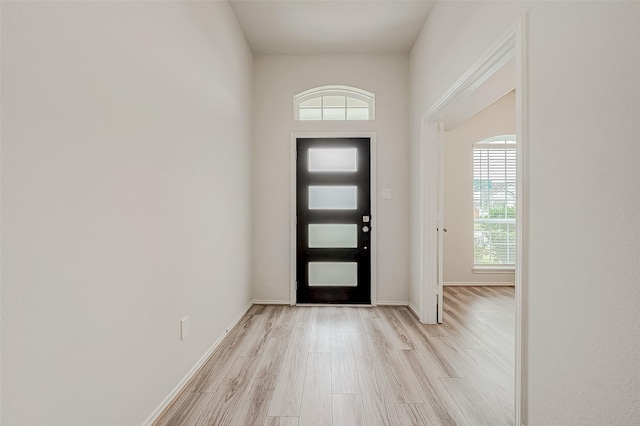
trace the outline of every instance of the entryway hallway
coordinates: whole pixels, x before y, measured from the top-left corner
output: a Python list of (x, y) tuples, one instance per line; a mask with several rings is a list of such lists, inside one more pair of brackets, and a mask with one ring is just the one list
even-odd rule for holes
[(445, 323), (438, 325), (422, 325), (406, 306), (368, 307), (295, 307), (279, 305), (254, 305), (156, 423), (160, 425), (345, 425), (513, 425), (514, 341), (514, 287), (445, 287)]

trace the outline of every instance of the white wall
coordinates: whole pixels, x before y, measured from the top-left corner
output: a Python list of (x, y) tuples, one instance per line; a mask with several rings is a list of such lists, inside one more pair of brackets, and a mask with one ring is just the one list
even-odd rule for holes
[(473, 189), (473, 152), (474, 144), (493, 136), (509, 134), (515, 134), (515, 92), (511, 92), (487, 107), (454, 129), (445, 132), (444, 197), (444, 225), (449, 230), (444, 235), (444, 284), (470, 284), (497, 283), (514, 284), (514, 273), (473, 273), (474, 260)]
[[(140, 425), (250, 302), (251, 234), (251, 140), (252, 56), (227, 2), (2, 2), (2, 354), (3, 425)], [(183, 341), (179, 341), (179, 320), (189, 315), (192, 333)]]
[[(418, 150), (420, 117), (471, 64), (522, 14), (528, 11), (528, 132), (524, 135), (529, 151), (529, 238), (524, 247), (528, 250), (528, 330), (527, 341), (528, 377), (528, 425), (634, 425), (640, 417), (640, 333), (637, 325), (640, 321), (640, 186), (640, 142), (640, 103), (640, 55), (637, 44), (640, 39), (640, 3), (576, 2), (513, 3), (475, 2), (457, 3), (437, 2), (411, 54), (411, 152)], [(412, 188), (417, 188), (416, 162), (412, 163)], [(412, 257), (412, 278), (416, 278), (416, 259)], [(411, 298), (415, 301), (417, 285), (413, 280)], [(413, 228), (418, 216), (412, 208)]]
[[(289, 302), (290, 293), (290, 132), (377, 132), (377, 181), (378, 301), (404, 302), (408, 301), (408, 171), (406, 166), (408, 159), (408, 55), (310, 56), (255, 56), (254, 182), (254, 296), (255, 300)], [(333, 84), (353, 86), (374, 93), (376, 97), (376, 116), (373, 122), (317, 122), (293, 120), (293, 96), (308, 89)], [(379, 199), (380, 188), (392, 188), (392, 199)]]

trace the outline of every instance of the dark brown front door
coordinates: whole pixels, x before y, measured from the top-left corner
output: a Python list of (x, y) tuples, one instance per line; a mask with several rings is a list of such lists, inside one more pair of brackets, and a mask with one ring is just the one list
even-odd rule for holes
[(297, 227), (297, 303), (326, 303), (371, 304), (371, 251), (370, 138), (297, 138)]

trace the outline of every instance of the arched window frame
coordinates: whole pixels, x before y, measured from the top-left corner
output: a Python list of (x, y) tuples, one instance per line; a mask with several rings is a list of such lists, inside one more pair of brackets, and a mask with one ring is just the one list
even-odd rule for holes
[[(333, 85), (331, 86), (325, 86), (314, 88), (298, 94), (294, 96), (294, 120), (307, 121), (367, 121), (375, 119), (375, 94), (357, 88), (346, 86)], [(308, 109), (320, 109), (320, 118), (301, 118), (300, 110), (305, 109), (301, 104), (318, 98), (320, 105)], [(363, 109), (368, 108), (368, 118), (356, 118), (358, 119), (349, 118), (349, 98), (368, 104), (365, 106), (352, 106), (351, 109)], [(335, 107), (325, 106), (323, 99), (327, 96), (343, 96), (346, 98), (344, 107)], [(325, 111), (330, 109), (337, 110), (344, 110), (344, 118), (325, 118)]]

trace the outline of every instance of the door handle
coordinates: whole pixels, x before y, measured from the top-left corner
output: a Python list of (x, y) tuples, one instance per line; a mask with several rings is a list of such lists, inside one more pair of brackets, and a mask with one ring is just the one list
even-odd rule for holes
[(370, 229), (368, 225), (367, 227), (366, 225), (362, 227), (362, 231), (365, 233), (368, 233)]

